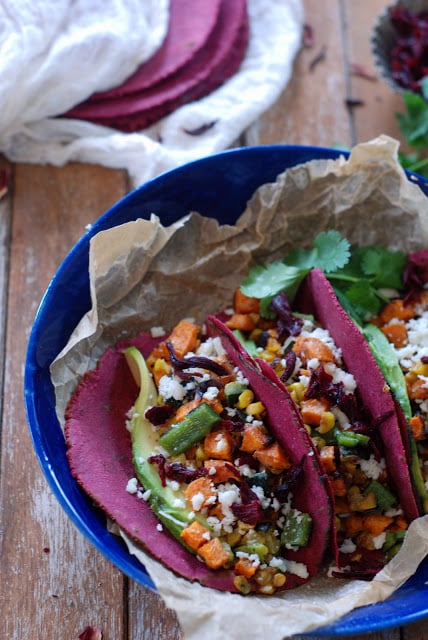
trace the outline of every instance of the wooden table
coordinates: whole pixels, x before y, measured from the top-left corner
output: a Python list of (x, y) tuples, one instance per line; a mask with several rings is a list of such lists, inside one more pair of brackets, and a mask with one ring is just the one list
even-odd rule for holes
[[(96, 166), (72, 164), (63, 168), (28, 165), (12, 166), (9, 192), (0, 202), (0, 312), (2, 437), (1, 458), (1, 539), (0, 640), (74, 640), (88, 624), (101, 627), (104, 640), (178, 640), (179, 630), (174, 614), (167, 610), (156, 594), (139, 586), (123, 575), (93, 548), (67, 518), (48, 487), (32, 449), (23, 403), (23, 374), (27, 340), (38, 304), (49, 281), (62, 260), (90, 223), (122, 196), (129, 189), (125, 173)], [(314, 29), (315, 42), (311, 48), (303, 48), (296, 61), (292, 80), (275, 105), (241, 137), (240, 144), (296, 143), (346, 147), (384, 133), (399, 137), (394, 112), (402, 110), (402, 99), (392, 93), (382, 81), (372, 81), (350, 74), (350, 63), (357, 63), (373, 70), (368, 35), (376, 16), (388, 4), (386, 0), (304, 0), (307, 21)], [(363, 637), (416, 640), (428, 640), (427, 620)], [(363, 104), (350, 110), (346, 105), (346, 98), (361, 100)], [(3, 159), (0, 169), (9, 165)]]

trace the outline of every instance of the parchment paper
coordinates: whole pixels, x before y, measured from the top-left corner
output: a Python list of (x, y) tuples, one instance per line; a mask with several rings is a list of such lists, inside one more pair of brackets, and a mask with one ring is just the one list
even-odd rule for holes
[[(276, 182), (262, 186), (253, 196), (235, 226), (219, 226), (216, 221), (191, 213), (171, 227), (164, 228), (155, 214), (150, 221), (139, 220), (100, 233), (91, 240), (90, 273), (92, 308), (76, 328), (68, 344), (52, 365), (51, 372), (56, 392), (58, 417), (62, 425), (65, 406), (81, 374), (93, 367), (102, 352), (121, 338), (155, 326), (170, 329), (179, 319), (190, 316), (201, 322), (208, 313), (230, 306), (233, 292), (254, 263), (277, 259), (296, 246), (308, 246), (321, 230), (337, 229), (351, 241), (363, 245), (377, 243), (395, 249), (415, 250), (428, 247), (428, 200), (416, 185), (408, 181), (397, 160), (398, 142), (383, 136), (353, 149), (349, 160), (315, 161), (291, 169), (278, 176)], [(354, 580), (344, 581), (320, 577), (297, 589), (267, 598), (221, 593), (178, 578), (138, 548), (122, 534), (130, 550), (143, 562), (165, 603), (177, 612), (186, 640), (210, 640), (214, 637), (279, 640), (332, 622), (355, 607), (383, 600), (412, 575), (423, 558), (428, 555), (428, 515), (411, 524), (402, 551), (370, 582)]]

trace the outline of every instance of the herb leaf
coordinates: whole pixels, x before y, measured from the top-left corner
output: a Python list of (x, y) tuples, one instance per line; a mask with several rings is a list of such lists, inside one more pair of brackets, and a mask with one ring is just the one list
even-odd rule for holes
[(252, 268), (248, 277), (244, 279), (241, 285), (241, 289), (244, 294), (250, 297), (255, 297), (261, 299), (274, 296), (281, 291), (285, 291), (290, 298), (293, 298), (299, 285), (311, 268), (301, 268), (298, 266), (284, 264), (281, 260), (265, 265), (258, 265)]
[(380, 288), (385, 287), (398, 289), (402, 287), (402, 275), (406, 262), (406, 256), (405, 252), (399, 251), (393, 252), (381, 247), (368, 247), (363, 251), (361, 262), (364, 273), (369, 276), (372, 276), (371, 286)]

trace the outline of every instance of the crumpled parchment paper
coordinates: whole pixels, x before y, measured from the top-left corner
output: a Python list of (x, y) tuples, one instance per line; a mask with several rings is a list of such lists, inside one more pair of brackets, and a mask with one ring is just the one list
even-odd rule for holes
[[(201, 321), (206, 314), (230, 306), (233, 292), (253, 263), (279, 258), (295, 246), (308, 246), (321, 230), (337, 229), (351, 241), (364, 245), (376, 243), (395, 249), (415, 250), (428, 247), (428, 201), (417, 185), (409, 181), (397, 161), (398, 142), (384, 136), (354, 148), (349, 159), (315, 161), (292, 168), (280, 175), (274, 183), (263, 185), (253, 196), (235, 226), (219, 226), (216, 221), (192, 213), (168, 228), (164, 228), (154, 214), (150, 221), (138, 220), (100, 233), (91, 240), (90, 269), (92, 308), (76, 328), (68, 344), (52, 365), (52, 377), (56, 390), (58, 416), (62, 424), (65, 406), (81, 374), (96, 364), (97, 359), (109, 344), (153, 326), (171, 327), (181, 318), (189, 315)], [(354, 580), (342, 581), (319, 576), (300, 588), (267, 598), (221, 593), (178, 578), (123, 536), (131, 552), (142, 560), (165, 603), (177, 612), (186, 640), (210, 640), (214, 637), (279, 640), (330, 623), (356, 607), (384, 600), (414, 573), (422, 559), (428, 555), (428, 515), (411, 523), (402, 551), (370, 582)]]

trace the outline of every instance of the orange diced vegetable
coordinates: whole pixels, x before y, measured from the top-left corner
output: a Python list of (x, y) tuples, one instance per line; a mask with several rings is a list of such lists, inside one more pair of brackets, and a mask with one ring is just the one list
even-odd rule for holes
[(323, 446), (320, 452), (320, 457), (324, 468), (327, 473), (331, 473), (336, 470), (335, 453), (335, 448), (333, 445)]
[(408, 528), (408, 524), (405, 519), (405, 518), (401, 516), (397, 516), (394, 521), (394, 528), (398, 529), (405, 530)]
[(383, 325), (388, 323), (394, 319), (399, 320), (406, 321), (414, 317), (415, 312), (413, 304), (404, 304), (403, 300), (399, 299), (395, 299), (386, 305), (380, 314), (379, 317), (380, 324)]
[(179, 406), (175, 414), (174, 421), (179, 422), (183, 420), (187, 414), (201, 404), (202, 400), (201, 398), (196, 398), (183, 404)]
[(407, 330), (405, 325), (401, 323), (395, 323), (391, 324), (388, 324), (380, 327), (380, 329), (391, 343), (397, 348), (401, 348), (407, 344), (408, 340)]
[(225, 460), (232, 460), (233, 442), (232, 436), (225, 430), (219, 429), (211, 432), (205, 437), (203, 447), (207, 458), (211, 458)]
[(420, 415), (417, 415), (410, 418), (410, 425), (413, 436), (416, 440), (423, 440), (426, 436), (424, 428), (424, 424), (422, 419)]
[(269, 440), (269, 436), (258, 426), (249, 425), (244, 428), (243, 437), (240, 449), (245, 452), (250, 453), (254, 453), (254, 451), (264, 448)]
[(250, 314), (234, 313), (231, 318), (227, 320), (225, 324), (231, 329), (243, 331), (252, 331), (255, 327), (255, 322), (253, 318)]
[(231, 479), (240, 480), (240, 474), (234, 465), (227, 461), (215, 459), (209, 459), (204, 461), (204, 465), (208, 470), (209, 474), (209, 478), (215, 483), (219, 483), (226, 482)]
[(223, 546), (219, 538), (214, 538), (207, 543), (201, 546), (198, 550), (198, 554), (205, 562), (208, 567), (212, 569), (219, 569), (230, 560), (230, 554)]
[(410, 386), (408, 390), (409, 395), (411, 400), (423, 400), (428, 399), (428, 385), (426, 381), (421, 378), (417, 378)]
[(204, 544), (210, 539), (210, 534), (209, 530), (198, 521), (193, 521), (190, 525), (185, 528), (180, 534), (180, 538), (192, 549), (195, 551)]
[(276, 442), (263, 449), (255, 451), (253, 455), (257, 460), (271, 472), (274, 474), (278, 474), (286, 469), (290, 468), (291, 464), (288, 458), (278, 443)]
[(250, 578), (256, 573), (257, 569), (257, 564), (250, 559), (246, 557), (242, 557), (237, 561), (235, 565), (234, 570), (236, 574), (245, 576), (246, 578)]
[(304, 362), (315, 357), (321, 362), (335, 362), (335, 358), (333, 353), (329, 346), (324, 343), (320, 339), (308, 336), (298, 336), (293, 346), (293, 350), (300, 358)]
[(236, 289), (234, 296), (234, 309), (236, 313), (246, 314), (253, 313), (259, 313), (260, 307), (260, 302), (258, 299), (246, 296), (240, 289)]
[(322, 414), (329, 409), (329, 405), (328, 401), (322, 398), (312, 398), (307, 400), (302, 400), (300, 404), (300, 409), (303, 421), (310, 425), (320, 425)]
[(342, 497), (346, 495), (346, 486), (343, 477), (333, 478), (331, 485), (332, 483), (333, 494), (336, 496)]
[(193, 323), (182, 319), (173, 329), (167, 340), (159, 344), (152, 352), (149, 358), (150, 362), (157, 358), (163, 358), (169, 362), (169, 353), (165, 342), (171, 342), (177, 357), (181, 358), (187, 353), (196, 349), (198, 345), (198, 336), (199, 328)]
[(363, 521), (363, 517), (358, 515), (353, 514), (348, 517), (344, 519), (344, 525), (347, 537), (353, 537), (364, 529)]
[(199, 511), (205, 507), (214, 504), (216, 496), (215, 488), (211, 480), (205, 476), (194, 480), (188, 484), (184, 492), (186, 498), (192, 510)]
[(382, 514), (373, 514), (367, 516), (363, 518), (364, 529), (370, 533), (375, 537), (379, 535), (393, 522), (393, 518), (386, 516)]

